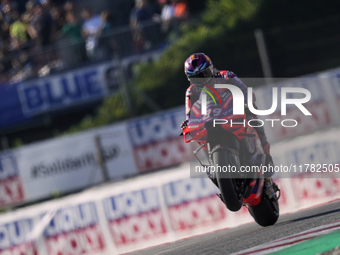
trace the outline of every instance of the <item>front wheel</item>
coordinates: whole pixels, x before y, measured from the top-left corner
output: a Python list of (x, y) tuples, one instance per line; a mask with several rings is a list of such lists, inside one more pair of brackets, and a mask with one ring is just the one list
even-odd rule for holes
[(242, 196), (236, 192), (236, 186), (233, 179), (231, 178), (231, 174), (227, 172), (218, 171), (217, 169), (221, 168), (224, 166), (228, 167), (230, 165), (235, 165), (239, 170), (239, 161), (237, 155), (233, 155), (234, 160), (230, 160), (230, 152), (226, 150), (221, 149), (213, 152), (212, 156), (215, 168), (216, 169), (215, 176), (217, 182), (224, 202), (227, 208), (231, 211), (238, 211), (242, 206)]
[(273, 225), (275, 224), (279, 217), (279, 205), (277, 200), (272, 199), (268, 199), (268, 197), (264, 194), (263, 193), (261, 200), (261, 201), (258, 205), (254, 206), (249, 206), (248, 210), (254, 219), (259, 225), (264, 227), (268, 226)]

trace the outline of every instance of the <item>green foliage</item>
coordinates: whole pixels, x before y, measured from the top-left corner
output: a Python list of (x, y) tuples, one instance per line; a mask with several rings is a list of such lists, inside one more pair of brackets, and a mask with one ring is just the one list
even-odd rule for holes
[(18, 148), (22, 146), (23, 144), (22, 140), (18, 138), (16, 138), (13, 142), (13, 146), (14, 148)]
[(57, 190), (54, 190), (51, 195), (54, 199), (57, 199), (63, 196), (61, 192)]
[(248, 0), (208, 0), (208, 9), (204, 17), (204, 22), (212, 26), (220, 25), (224, 27), (228, 27), (231, 28), (235, 26), (238, 21), (243, 20), (247, 20), (253, 17), (257, 10), (261, 1), (259, 0), (252, 0), (254, 1)]
[(103, 104), (99, 108), (96, 116), (92, 117), (89, 116), (84, 119), (77, 125), (72, 127), (66, 132), (63, 134), (68, 134), (78, 132), (84, 130), (90, 129), (96, 127), (105, 125), (127, 118), (128, 114), (123, 97), (121, 93), (112, 96), (105, 100)]
[(5, 213), (10, 211), (10, 208), (8, 207), (0, 207), (0, 214)]

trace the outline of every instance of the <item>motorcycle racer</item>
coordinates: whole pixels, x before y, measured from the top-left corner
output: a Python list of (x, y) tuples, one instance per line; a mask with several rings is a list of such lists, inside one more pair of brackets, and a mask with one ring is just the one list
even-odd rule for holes
[[(184, 63), (184, 70), (187, 77), (191, 84), (187, 89), (185, 97), (186, 120), (182, 122), (181, 127), (182, 130), (187, 127), (190, 115), (191, 106), (199, 99), (202, 89), (201, 89), (194, 85), (194, 80), (198, 78), (204, 81), (204, 83), (212, 85), (222, 83), (227, 81), (240, 88), (245, 96), (247, 98), (247, 86), (231, 71), (220, 71), (216, 69), (208, 56), (203, 53), (193, 53)], [(264, 151), (266, 155), (266, 165), (274, 166), (272, 158), (270, 154), (270, 145), (267, 140), (263, 127), (255, 127), (262, 145)], [(272, 179), (273, 172), (265, 172), (265, 182), (266, 192), (269, 197), (275, 197), (276, 191), (280, 191)], [(246, 110), (247, 119), (257, 119), (257, 116)], [(253, 102), (255, 103), (255, 95), (253, 92)], [(226, 89), (216, 89), (218, 92)]]

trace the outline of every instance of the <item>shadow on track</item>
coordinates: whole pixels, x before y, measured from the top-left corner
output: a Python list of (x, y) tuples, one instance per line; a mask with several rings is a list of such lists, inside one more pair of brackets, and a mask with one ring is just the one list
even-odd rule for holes
[(273, 226), (280, 226), (293, 223), (301, 221), (315, 218), (327, 215), (329, 214), (338, 213), (340, 212), (340, 209), (335, 209), (337, 210), (333, 210), (325, 212), (312, 215), (304, 217), (298, 218), (299, 219), (290, 220), (283, 222), (278, 223)]

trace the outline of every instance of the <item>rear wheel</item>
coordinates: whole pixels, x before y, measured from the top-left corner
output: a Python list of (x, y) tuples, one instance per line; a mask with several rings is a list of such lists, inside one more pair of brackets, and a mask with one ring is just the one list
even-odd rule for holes
[(224, 166), (228, 167), (229, 165), (234, 166), (238, 169), (240, 168), (237, 154), (232, 156), (234, 160), (230, 160), (231, 156), (229, 151), (222, 149), (213, 152), (212, 156), (214, 164), (216, 170), (215, 173), (215, 177), (221, 193), (222, 198), (227, 208), (231, 211), (238, 211), (242, 206), (242, 196), (237, 193), (237, 188), (235, 184), (233, 179), (231, 178), (231, 174), (227, 172), (218, 171), (218, 165), (220, 168)]
[(275, 224), (279, 217), (279, 205), (277, 199), (276, 200), (272, 198), (270, 200), (267, 196), (263, 190), (263, 194), (261, 200), (261, 201), (258, 205), (254, 206), (249, 206), (248, 210), (256, 222), (263, 227), (273, 225)]

